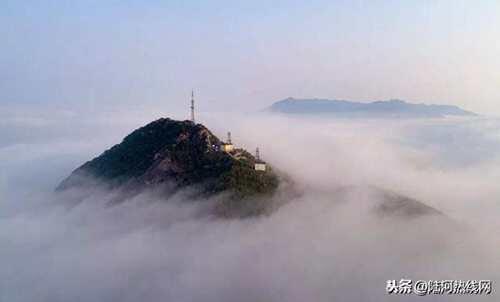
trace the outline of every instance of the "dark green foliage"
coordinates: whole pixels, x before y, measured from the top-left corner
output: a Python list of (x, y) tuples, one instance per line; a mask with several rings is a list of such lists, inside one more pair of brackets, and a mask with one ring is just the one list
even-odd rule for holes
[[(232, 157), (224, 152), (217, 152), (207, 147), (206, 137), (199, 138), (197, 135), (191, 134), (191, 139), (187, 139), (180, 142), (171, 149), (168, 155), (170, 156), (171, 161), (178, 164), (182, 169), (182, 173), (179, 173), (175, 176), (181, 185), (188, 185), (212, 180), (213, 178), (217, 178), (223, 173), (231, 169), (233, 162)], [(211, 139), (211, 143), (214, 143), (215, 137), (214, 135)], [(215, 143), (218, 144), (221, 142), (217, 139)]]
[(279, 184), (279, 179), (268, 166), (268, 171), (254, 171), (254, 160), (243, 159), (235, 163), (230, 171), (224, 174), (221, 179), (222, 184), (226, 189), (231, 190), (231, 194), (228, 198), (220, 200), (217, 206), (217, 212), (220, 216), (227, 217), (246, 217), (264, 214), (272, 209), (271, 200), (272, 195), (275, 191)]
[[(266, 171), (254, 171), (255, 158), (249, 153), (241, 149), (237, 149), (230, 153), (223, 152), (218, 148), (222, 142), (202, 125), (193, 123), (189, 121), (176, 121), (168, 119), (160, 119), (134, 131), (119, 144), (106, 151), (98, 157), (86, 163), (72, 173), (58, 188), (61, 189), (81, 185), (86, 176), (102, 181), (113, 186), (121, 185), (130, 181), (135, 185), (146, 186), (168, 182), (180, 187), (195, 185), (206, 194), (226, 192), (229, 196), (228, 207), (245, 207), (247, 212), (254, 213), (255, 209), (242, 202), (238, 205), (232, 203), (255, 197), (274, 193), (280, 181), (270, 168)], [(251, 204), (257, 205), (258, 201)]]
[(193, 127), (189, 121), (179, 122), (168, 119), (160, 119), (136, 130), (129, 135), (119, 144), (106, 151), (100, 156), (84, 164), (80, 169), (96, 177), (112, 180), (124, 181), (133, 177), (137, 177), (145, 173), (148, 168), (153, 164), (155, 155), (162, 149), (172, 149), (176, 144), (177, 137), (182, 133)]
[(268, 171), (254, 171), (254, 163), (246, 159), (241, 159), (233, 164), (231, 170), (224, 174), (221, 180), (226, 188), (230, 188), (239, 197), (247, 197), (256, 194), (261, 194), (270, 193), (274, 191), (278, 185), (279, 182), (277, 177), (269, 168)]

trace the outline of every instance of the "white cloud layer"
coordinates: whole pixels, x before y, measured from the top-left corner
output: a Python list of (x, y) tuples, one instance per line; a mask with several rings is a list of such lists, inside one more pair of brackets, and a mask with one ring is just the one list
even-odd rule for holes
[[(99, 122), (99, 117), (69, 115), (41, 117), (33, 113), (31, 117), (4, 119), (0, 133), (3, 142), (0, 146), (0, 301), (325, 301), (387, 301), (385, 282), (389, 279), (489, 279), (500, 281), (499, 237), (500, 190), (498, 186), (500, 138), (498, 134), (499, 121), (490, 119), (460, 120), (317, 120), (264, 116), (229, 117), (221, 114), (204, 114), (199, 118), (219, 135), (231, 129), (235, 143), (252, 150), (259, 145), (263, 158), (294, 179), (303, 192), (270, 216), (240, 220), (219, 220), (212, 215), (209, 208), (217, 200), (193, 201), (187, 192), (179, 192), (166, 200), (157, 192), (145, 192), (113, 207), (106, 204), (117, 193), (97, 189), (77, 204), (73, 194), (54, 194), (53, 189), (73, 168), (117, 142), (128, 132), (146, 121), (141, 115), (132, 118)], [(404, 219), (392, 217), (381, 218), (372, 212), (371, 206), (380, 201), (373, 193), (373, 187), (383, 188), (415, 198), (441, 211), (460, 226), (450, 226), (447, 218)], [(433, 296), (425, 301), (497, 301), (498, 295), (486, 297)], [(339, 187), (354, 185), (361, 187), (347, 195), (339, 194)], [(395, 301), (422, 301), (421, 297), (389, 297)]]

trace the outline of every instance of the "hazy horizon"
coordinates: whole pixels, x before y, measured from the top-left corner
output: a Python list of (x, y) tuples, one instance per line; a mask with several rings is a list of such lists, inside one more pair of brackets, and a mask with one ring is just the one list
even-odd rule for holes
[(307, 3), (283, 1), (254, 1), (250, 3), (239, 1), (127, 1), (123, 2), (34, 0), (30, 1), (7, 1), (0, 3), (0, 40), (4, 46), (0, 55), (0, 103), (31, 104), (55, 104), (79, 107), (125, 107), (132, 111), (137, 104), (170, 110), (182, 109), (193, 88), (201, 101), (200, 110), (211, 111), (257, 110), (285, 97), (365, 100), (402, 99), (418, 103), (452, 104), (479, 113), (500, 114), (499, 69), (500, 4), (496, 1), (407, 1), (398, 3), (390, 1), (336, 1), (314, 0)]

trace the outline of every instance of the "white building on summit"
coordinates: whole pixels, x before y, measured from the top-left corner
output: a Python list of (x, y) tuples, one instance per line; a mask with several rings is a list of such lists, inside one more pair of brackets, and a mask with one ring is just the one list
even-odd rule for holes
[(256, 148), (256, 157), (255, 155), (256, 160), (255, 162), (254, 169), (257, 171), (266, 171), (266, 165), (262, 160), (261, 162), (259, 148)]
[(228, 152), (232, 152), (234, 149), (234, 145), (232, 143), (231, 136), (231, 132), (228, 132), (228, 137), (226, 143), (222, 143), (221, 148), (222, 151)]
[[(231, 132), (227, 132), (227, 141), (225, 142), (221, 142), (220, 145), (211, 145), (212, 150), (228, 152), (229, 153), (234, 151), (235, 149), (231, 139)], [(195, 118), (195, 104), (194, 95), (194, 91), (193, 89), (191, 94), (190, 111), (190, 121), (194, 123), (196, 123)]]

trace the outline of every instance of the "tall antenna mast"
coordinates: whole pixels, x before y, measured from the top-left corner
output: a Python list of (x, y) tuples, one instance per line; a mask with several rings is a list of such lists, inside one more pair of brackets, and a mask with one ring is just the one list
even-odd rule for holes
[(259, 148), (256, 148), (256, 154), (255, 158), (256, 156), (256, 161), (260, 161), (260, 153)]
[(231, 136), (231, 132), (228, 132), (227, 135), (227, 144), (232, 144)]
[(195, 123), (195, 119), (194, 104), (194, 90), (192, 90), (191, 101), (191, 108), (190, 106), (191, 112), (191, 120), (194, 124)]

